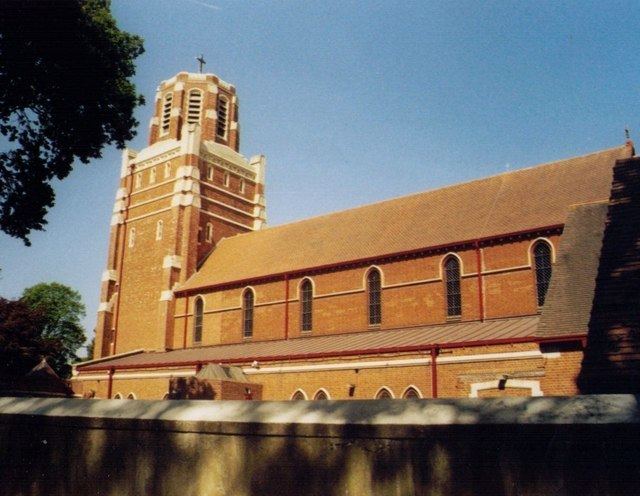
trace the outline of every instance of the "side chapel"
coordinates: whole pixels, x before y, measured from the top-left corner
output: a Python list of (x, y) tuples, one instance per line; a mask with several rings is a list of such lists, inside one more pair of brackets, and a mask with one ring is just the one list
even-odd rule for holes
[(96, 391), (96, 397), (154, 399), (168, 398), (171, 380), (192, 377), (206, 368), (216, 383), (216, 398), (282, 400), (572, 395), (579, 392), (577, 381), (583, 360), (606, 227), (611, 221), (612, 196), (625, 174), (639, 165), (631, 142), (601, 151), (273, 227), (266, 227), (265, 158), (259, 154), (248, 159), (240, 154), (239, 104), (234, 86), (211, 74), (180, 73), (159, 85), (149, 132), (149, 145), (141, 151), (125, 150), (111, 223), (107, 266), (102, 278), (94, 359), (75, 366), (73, 384), (76, 392)]

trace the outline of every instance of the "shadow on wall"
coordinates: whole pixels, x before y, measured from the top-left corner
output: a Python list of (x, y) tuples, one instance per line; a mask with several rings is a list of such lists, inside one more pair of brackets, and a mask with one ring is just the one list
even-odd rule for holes
[(640, 393), (640, 159), (634, 158), (617, 164), (614, 170), (614, 179), (600, 261), (584, 359), (577, 383), (581, 393)]
[[(386, 495), (572, 495), (633, 494), (640, 472), (637, 457), (628, 455), (640, 449), (639, 424), (614, 423), (602, 425), (555, 423), (563, 407), (561, 398), (516, 399), (491, 400), (410, 400), (403, 402), (387, 400), (307, 402), (218, 402), (214, 404), (181, 401), (69, 400), (65, 403), (44, 403), (40, 413), (49, 413), (46, 417), (26, 415), (10, 418), (2, 413), (26, 400), (11, 399), (0, 408), (0, 468), (4, 494), (121, 495), (125, 494), (186, 495)], [(599, 412), (600, 406), (581, 406), (585, 419)], [(239, 422), (219, 422), (220, 413)], [(519, 422), (536, 414), (539, 422)], [(215, 419), (210, 422), (197, 421), (205, 415)]]

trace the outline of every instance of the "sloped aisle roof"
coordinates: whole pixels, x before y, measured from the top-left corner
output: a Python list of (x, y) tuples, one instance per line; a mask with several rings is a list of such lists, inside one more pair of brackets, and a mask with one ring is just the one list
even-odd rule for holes
[(616, 160), (631, 157), (632, 146), (620, 146), (591, 154), (514, 171), (482, 179), (368, 205), (240, 235), (222, 240), (198, 270), (177, 292), (328, 265), (473, 240), (489, 236), (511, 233), (564, 224), (570, 205), (608, 200), (612, 179), (612, 170)]
[(389, 330), (381, 330), (296, 338), (292, 339), (197, 347), (163, 352), (152, 352), (140, 353), (84, 365), (78, 365), (77, 369), (82, 372), (107, 369), (146, 368), (186, 365), (198, 363), (250, 363), (254, 360), (261, 361), (308, 359), (316, 357), (348, 355), (359, 355), (387, 352), (413, 351), (438, 345), (444, 348), (462, 344), (477, 344), (494, 341), (515, 341), (533, 338), (538, 324), (538, 316), (526, 316), (484, 321), (462, 322)]

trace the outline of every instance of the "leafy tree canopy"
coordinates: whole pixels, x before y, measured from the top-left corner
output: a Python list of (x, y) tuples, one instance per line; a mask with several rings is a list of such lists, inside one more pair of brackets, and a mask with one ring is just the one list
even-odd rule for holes
[(54, 193), (50, 183), (54, 178), (63, 179), (70, 173), (75, 158), (84, 163), (101, 156), (101, 149), (109, 143), (121, 147), (134, 136), (137, 122), (133, 117), (133, 109), (145, 102), (130, 81), (135, 72), (134, 59), (144, 52), (141, 38), (119, 30), (109, 10), (109, 0), (1, 0), (0, 5), (0, 230), (29, 244), (28, 236), (31, 231), (44, 229), (46, 211), (54, 205)]
[(60, 347), (48, 357), (48, 362), (60, 377), (69, 377), (71, 370), (70, 364), (77, 360), (76, 352), (85, 340), (84, 330), (81, 324), (81, 318), (85, 316), (85, 307), (78, 292), (62, 284), (55, 283), (41, 283), (24, 290), (21, 301), (42, 316), (41, 323), (41, 337), (46, 340), (50, 340), (60, 343)]
[(62, 344), (58, 339), (45, 337), (41, 334), (45, 324), (44, 315), (20, 300), (14, 301), (0, 298), (0, 378), (22, 377), (34, 367), (44, 357), (53, 356), (59, 353), (62, 348)]

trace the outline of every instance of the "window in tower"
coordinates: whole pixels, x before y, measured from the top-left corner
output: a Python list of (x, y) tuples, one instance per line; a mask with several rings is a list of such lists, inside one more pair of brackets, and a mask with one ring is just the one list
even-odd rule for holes
[(169, 178), (171, 175), (171, 164), (170, 162), (166, 162), (164, 168), (164, 178)]
[(323, 388), (320, 388), (315, 394), (313, 399), (316, 400), (328, 400), (330, 399), (328, 391)]
[(167, 134), (169, 132), (171, 113), (173, 94), (171, 93), (167, 93), (164, 98), (162, 109), (161, 124), (161, 135)]
[(407, 399), (419, 399), (422, 397), (421, 396), (417, 389), (411, 386), (404, 391), (402, 398)]
[(381, 387), (375, 396), (375, 399), (392, 399), (394, 398), (393, 394), (389, 388), (385, 387)]
[(218, 97), (216, 113), (217, 111), (217, 119), (216, 132), (217, 136), (226, 140), (228, 128), (228, 117), (229, 103), (227, 98), (223, 96)]
[(156, 182), (156, 171), (155, 167), (150, 170), (150, 174), (149, 183), (152, 184)]
[(161, 220), (157, 221), (156, 230), (156, 240), (161, 240), (163, 236), (163, 222), (164, 221)]
[(142, 173), (137, 173), (135, 177), (135, 188), (138, 189), (142, 186)]
[(447, 317), (459, 317), (461, 314), (461, 286), (460, 263), (457, 257), (452, 255), (445, 259), (444, 265), (445, 287), (447, 303)]
[(197, 89), (192, 89), (189, 93), (188, 99), (187, 118), (187, 123), (199, 123), (200, 119), (202, 104), (202, 98), (203, 93)]
[(194, 318), (193, 339), (194, 343), (200, 343), (202, 340), (203, 318), (204, 302), (202, 297), (198, 297), (195, 301), (194, 310)]
[(129, 232), (129, 236), (128, 245), (131, 249), (132, 248), (135, 246), (136, 236), (136, 230), (135, 228), (131, 228)]
[(372, 268), (367, 275), (368, 312), (368, 317), (369, 325), (381, 325), (381, 272), (376, 268)]
[(301, 318), (301, 331), (308, 332), (312, 330), (312, 316), (313, 294), (313, 286), (310, 279), (304, 279), (300, 286), (300, 296)]
[(223, 176), (223, 183), (225, 187), (228, 187), (230, 182), (230, 177), (228, 172), (225, 172)]
[(212, 242), (213, 238), (213, 226), (211, 223), (207, 223), (206, 226), (205, 236), (205, 240), (208, 242)]
[(542, 307), (545, 301), (546, 294), (548, 289), (552, 273), (551, 254), (551, 247), (546, 241), (539, 241), (534, 246), (533, 251), (535, 267), (535, 272), (537, 296), (537, 301), (538, 307)]
[(247, 288), (243, 294), (243, 304), (242, 308), (243, 316), (243, 338), (251, 338), (253, 335), (253, 321), (254, 299), (254, 294), (252, 288)]
[(246, 188), (244, 179), (241, 179), (239, 185), (239, 192), (243, 194), (244, 192), (245, 194), (245, 188)]
[(291, 398), (292, 401), (302, 401), (307, 399), (306, 393), (303, 390), (299, 389), (294, 392), (294, 393)]
[(214, 167), (212, 166), (208, 166), (207, 169), (207, 180), (209, 181), (213, 181), (214, 177)]

